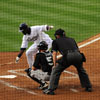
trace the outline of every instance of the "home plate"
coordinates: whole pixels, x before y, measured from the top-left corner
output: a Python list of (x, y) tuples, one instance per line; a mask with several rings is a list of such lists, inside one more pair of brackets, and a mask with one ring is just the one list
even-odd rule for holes
[(14, 78), (18, 76), (15, 75), (3, 75), (5, 76), (0, 76), (0, 78)]

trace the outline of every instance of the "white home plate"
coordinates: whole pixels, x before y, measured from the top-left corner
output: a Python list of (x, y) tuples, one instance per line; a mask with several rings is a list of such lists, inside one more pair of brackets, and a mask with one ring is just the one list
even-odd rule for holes
[(18, 76), (15, 75), (3, 75), (5, 76), (0, 76), (0, 78), (14, 78)]

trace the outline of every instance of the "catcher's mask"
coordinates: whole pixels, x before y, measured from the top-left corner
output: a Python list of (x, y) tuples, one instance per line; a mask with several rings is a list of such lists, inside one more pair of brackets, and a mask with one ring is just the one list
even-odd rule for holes
[(38, 50), (47, 50), (48, 49), (48, 45), (45, 41), (41, 41), (38, 46)]
[(28, 29), (28, 25), (25, 23), (21, 23), (23, 24), (20, 24), (19, 28), (19, 32), (22, 32), (25, 36), (26, 34), (26, 30)]
[(65, 36), (65, 31), (63, 29), (60, 29), (56, 30), (56, 31), (54, 35), (56, 39), (57, 38), (56, 35), (59, 35), (61, 37)]

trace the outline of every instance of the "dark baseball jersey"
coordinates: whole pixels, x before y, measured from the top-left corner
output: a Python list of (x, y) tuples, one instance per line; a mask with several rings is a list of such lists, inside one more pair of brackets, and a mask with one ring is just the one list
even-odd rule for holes
[(52, 46), (52, 50), (54, 51), (58, 51), (63, 55), (67, 52), (65, 51), (72, 50), (78, 50), (78, 47), (74, 39), (67, 37), (61, 37), (53, 41)]
[(52, 53), (48, 51), (47, 52), (43, 52), (39, 53), (36, 54), (35, 62), (34, 62), (33, 66), (38, 69), (42, 69), (42, 71), (51, 73), (52, 68), (53, 64), (53, 62)]

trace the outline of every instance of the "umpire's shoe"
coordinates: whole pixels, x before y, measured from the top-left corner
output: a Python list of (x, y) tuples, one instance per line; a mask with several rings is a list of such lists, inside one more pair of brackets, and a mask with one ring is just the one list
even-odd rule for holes
[(47, 89), (46, 88), (43, 92), (44, 94), (51, 95), (55, 95), (54, 91)]
[(92, 92), (92, 88), (91, 87), (87, 87), (86, 86), (85, 91), (90, 92)]

